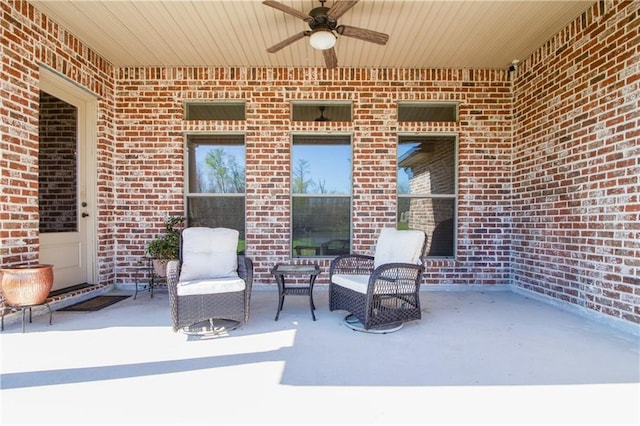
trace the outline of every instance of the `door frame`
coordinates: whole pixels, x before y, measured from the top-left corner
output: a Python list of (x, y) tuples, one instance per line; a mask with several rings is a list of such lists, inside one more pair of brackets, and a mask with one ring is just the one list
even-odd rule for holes
[[(83, 143), (83, 158), (78, 158), (78, 162), (83, 161), (84, 174), (78, 177), (84, 180), (86, 191), (85, 197), (78, 196), (79, 205), (84, 199), (88, 204), (90, 213), (86, 219), (86, 238), (85, 251), (87, 266), (86, 283), (91, 284), (98, 283), (97, 252), (97, 225), (96, 218), (98, 214), (96, 189), (97, 185), (96, 177), (97, 161), (96, 145), (97, 137), (97, 105), (98, 95), (79, 85), (75, 82), (42, 64), (40, 70), (40, 82), (39, 89), (49, 93), (53, 91), (53, 95), (71, 104), (80, 104), (84, 114), (79, 114), (78, 127), (78, 137), (79, 143)], [(78, 205), (78, 211), (88, 210)], [(64, 98), (66, 94), (69, 98), (73, 98), (72, 102)]]

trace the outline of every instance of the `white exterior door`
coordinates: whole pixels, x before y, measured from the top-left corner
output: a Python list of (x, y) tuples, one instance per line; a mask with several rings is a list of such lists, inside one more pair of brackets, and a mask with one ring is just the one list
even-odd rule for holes
[(40, 135), (39, 168), (40, 257), (40, 263), (53, 265), (54, 279), (53, 291), (83, 283), (94, 284), (96, 275), (95, 264), (95, 241), (93, 237), (95, 226), (95, 181), (90, 177), (94, 175), (95, 107), (96, 97), (46, 69), (41, 69), (39, 131)]

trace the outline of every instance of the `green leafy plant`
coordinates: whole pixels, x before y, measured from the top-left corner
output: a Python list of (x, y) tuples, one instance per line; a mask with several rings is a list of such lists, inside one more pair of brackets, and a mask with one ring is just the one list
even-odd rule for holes
[(146, 251), (149, 257), (156, 259), (178, 259), (179, 255), (179, 243), (180, 229), (175, 228), (183, 224), (186, 218), (181, 216), (168, 216), (165, 220), (165, 233), (157, 237), (148, 243)]

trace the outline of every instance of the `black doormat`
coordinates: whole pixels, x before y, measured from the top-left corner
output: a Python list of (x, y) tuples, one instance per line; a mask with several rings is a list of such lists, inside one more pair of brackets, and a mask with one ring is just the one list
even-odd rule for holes
[(96, 311), (116, 303), (129, 297), (129, 295), (102, 295), (86, 300), (82, 302), (59, 309), (57, 311), (90, 311), (88, 312)]
[(71, 292), (90, 287), (93, 287), (93, 285), (85, 283), (80, 284), (69, 287), (64, 288), (57, 290), (51, 291), (48, 296), (49, 297), (59, 296), (60, 295)]

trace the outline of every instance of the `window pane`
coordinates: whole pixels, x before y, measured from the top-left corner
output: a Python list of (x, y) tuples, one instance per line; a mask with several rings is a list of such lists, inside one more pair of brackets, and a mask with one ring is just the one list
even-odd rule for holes
[(39, 128), (39, 138), (40, 142), (38, 156), (39, 171), (38, 178), (39, 197), (38, 201), (39, 215), (39, 229), (41, 233), (56, 232), (76, 232), (78, 228), (77, 171), (77, 107), (41, 90), (40, 95)]
[(434, 257), (455, 257), (455, 233), (456, 179), (456, 138), (450, 135), (430, 135), (408, 136), (404, 135), (399, 137), (398, 152), (398, 229), (415, 229), (422, 230), (428, 235), (426, 255)]
[(196, 102), (190, 102), (185, 105), (185, 120), (245, 120), (245, 102), (204, 102), (200, 103)]
[[(238, 249), (240, 253), (244, 252), (245, 240), (245, 159), (244, 134), (197, 134), (187, 136), (188, 162), (187, 172), (188, 176), (187, 213), (187, 222), (189, 226), (217, 227), (224, 227), (238, 230), (240, 234), (240, 240)], [(216, 195), (198, 196), (203, 193)]]
[(398, 194), (420, 194), (424, 195), (435, 194), (455, 194), (455, 138), (448, 136), (415, 137), (403, 136), (399, 140), (398, 151)]
[(316, 121), (320, 122), (324, 121), (339, 122), (347, 122), (352, 121), (352, 107), (350, 103), (346, 104), (329, 103), (325, 104), (306, 104), (294, 103), (291, 105), (292, 117), (292, 121)]
[(191, 226), (216, 227), (224, 227), (238, 230), (240, 233), (239, 252), (244, 252), (245, 228), (245, 196), (239, 196), (228, 197), (223, 196), (217, 196), (213, 197), (188, 197), (187, 202), (187, 223)]
[[(292, 204), (292, 257), (323, 256), (333, 256), (350, 252), (351, 216), (350, 212), (351, 198), (351, 141), (349, 135), (294, 135), (292, 149), (292, 167), (291, 190), (293, 195)], [(336, 198), (335, 194), (346, 195)]]
[(412, 229), (421, 230), (425, 232), (427, 236), (427, 246), (425, 254), (428, 256), (440, 256), (453, 257), (455, 253), (454, 244), (455, 239), (454, 234), (455, 199), (451, 198), (443, 199), (409, 197), (401, 197), (398, 201), (398, 229)]
[(299, 196), (292, 199), (292, 257), (321, 256), (332, 256), (350, 253), (350, 197), (303, 197)]
[(294, 143), (292, 149), (292, 194), (351, 194), (351, 149), (349, 136), (341, 136), (337, 137), (321, 136), (314, 137), (306, 136), (294, 136)]
[(398, 105), (398, 122), (457, 122), (457, 104), (451, 103), (437, 102), (439, 103), (402, 103)]
[(245, 156), (244, 137), (240, 135), (203, 135), (199, 136), (190, 136), (188, 141), (189, 157), (189, 193), (235, 193), (239, 194), (245, 192)]

